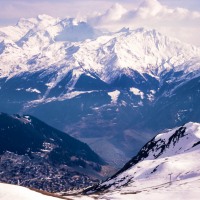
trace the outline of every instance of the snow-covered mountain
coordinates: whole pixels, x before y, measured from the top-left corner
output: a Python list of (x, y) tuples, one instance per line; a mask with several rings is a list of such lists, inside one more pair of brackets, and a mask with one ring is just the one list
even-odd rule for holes
[[(177, 40), (168, 38), (153, 30), (146, 30), (142, 28), (132, 30), (125, 28), (116, 33), (104, 34), (99, 32), (91, 27), (85, 22), (74, 19), (56, 19), (46, 15), (41, 15), (36, 18), (26, 19), (21, 19), (16, 26), (12, 27), (0, 28), (1, 38), (0, 37), (1, 45), (1, 77), (10, 77), (25, 72), (33, 72), (41, 70), (56, 71), (58, 75), (62, 73), (62, 77), (56, 77), (51, 83), (51, 87), (55, 86), (56, 82), (71, 70), (75, 72), (76, 80), (82, 74), (97, 75), (103, 82), (110, 83), (123, 72), (130, 76), (130, 70), (134, 70), (142, 74), (147, 73), (159, 78), (162, 72), (166, 73), (171, 70), (180, 71), (184, 70), (187, 73), (199, 69), (199, 63), (200, 49), (190, 45), (184, 44)], [(192, 67), (186, 67), (188, 61), (193, 60)], [(16, 69), (16, 62), (19, 67)], [(103, 35), (97, 38), (100, 34)], [(193, 63), (196, 62), (197, 66)]]
[[(135, 152), (158, 131), (166, 128), (170, 128), (191, 121), (200, 122), (199, 112), (200, 108), (198, 101), (200, 97), (199, 89), (200, 73), (200, 49), (194, 46), (183, 43), (174, 38), (169, 38), (154, 30), (148, 30), (141, 28), (133, 30), (126, 28), (114, 33), (104, 33), (95, 29), (83, 21), (75, 19), (63, 19), (55, 18), (45, 15), (41, 15), (36, 18), (26, 19), (21, 19), (16, 26), (0, 28), (0, 110), (9, 113), (25, 113), (32, 114), (55, 127), (65, 131), (87, 143), (106, 160), (117, 166), (121, 165), (132, 156), (133, 147)], [(105, 147), (109, 149), (109, 153), (104, 151)]]
[[(139, 151), (137, 155), (130, 160), (121, 170), (112, 177), (94, 189), (94, 191), (98, 191), (99, 196), (95, 199), (168, 199), (170, 196), (180, 200), (183, 196), (187, 199), (197, 199), (200, 193), (197, 187), (199, 187), (200, 169), (200, 163), (198, 159), (200, 151), (200, 124), (189, 122), (183, 126), (175, 128), (171, 130), (167, 130), (163, 133), (159, 134), (150, 141)], [(91, 193), (91, 190), (86, 193)]]

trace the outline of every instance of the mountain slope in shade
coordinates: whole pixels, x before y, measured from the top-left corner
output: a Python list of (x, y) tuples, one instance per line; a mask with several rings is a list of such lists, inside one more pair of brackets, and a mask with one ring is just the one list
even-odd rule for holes
[[(119, 199), (123, 199), (123, 194), (136, 194), (142, 192), (142, 197), (147, 190), (150, 195), (152, 191), (154, 193), (156, 188), (163, 191), (164, 189), (168, 191), (173, 190), (173, 188), (169, 188), (171, 184), (175, 186), (175, 189), (178, 193), (178, 197), (182, 196), (181, 195), (182, 187), (181, 185), (185, 184), (192, 185), (192, 181), (194, 180), (194, 184), (199, 181), (200, 175), (200, 163), (197, 158), (198, 158), (200, 151), (200, 124), (190, 122), (183, 126), (171, 130), (167, 130), (166, 132), (158, 135), (150, 141), (140, 150), (138, 154), (134, 157), (117, 173), (112, 177), (94, 189), (94, 191), (99, 191), (108, 192), (108, 198), (112, 196), (119, 195)], [(178, 188), (180, 185), (180, 194)], [(191, 193), (194, 191), (191, 187)]]
[(102, 175), (103, 169), (106, 163), (84, 143), (77, 140), (66, 134), (51, 127), (37, 119), (31, 116), (8, 115), (1, 112), (0, 117), (0, 138), (1, 142), (0, 151), (0, 168), (1, 174), (0, 181), (40, 189), (53, 192), (65, 191), (68, 189), (82, 187), (92, 184), (95, 181)]

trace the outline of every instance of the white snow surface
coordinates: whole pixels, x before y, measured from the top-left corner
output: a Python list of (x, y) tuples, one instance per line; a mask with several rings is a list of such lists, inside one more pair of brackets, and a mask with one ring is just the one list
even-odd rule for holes
[(130, 88), (130, 92), (134, 93), (133, 94), (141, 97), (141, 99), (144, 99), (144, 93), (143, 92), (136, 88), (132, 88), (134, 87)]
[(19, 186), (15, 186), (13, 185), (0, 183), (0, 199), (3, 200), (36, 200), (57, 200), (61, 198), (56, 198), (44, 195), (31, 190), (30, 189)]
[(61, 95), (58, 97), (45, 98), (41, 98), (36, 100), (30, 101), (26, 104), (25, 103), (25, 108), (28, 107), (30, 107), (35, 106), (39, 104), (52, 102), (57, 101), (63, 101), (65, 100), (74, 98), (79, 96), (80, 95), (85, 94), (89, 94), (95, 92), (95, 90), (91, 90), (93, 91), (72, 91), (65, 94)]
[(190, 200), (198, 200), (199, 198), (200, 193), (199, 189), (200, 183), (200, 177), (197, 177), (193, 178), (188, 178), (188, 179), (175, 182), (171, 185), (168, 183), (164, 183), (162, 184), (155, 182), (142, 181), (138, 184), (142, 184), (142, 188), (141, 185), (137, 187), (137, 185), (135, 188), (131, 187), (124, 189), (114, 191), (101, 196), (97, 199), (108, 200), (147, 200), (145, 199), (152, 200), (167, 200), (171, 199), (176, 200), (183, 200), (181, 199)]
[(134, 70), (140, 73), (147, 73), (159, 79), (162, 73), (172, 69), (176, 71), (184, 71), (185, 76), (191, 72), (199, 72), (200, 66), (200, 48), (180, 42), (179, 40), (164, 36), (154, 30), (148, 30), (141, 28), (133, 30), (127, 28), (115, 33), (109, 33), (105, 34), (101, 33), (91, 27), (85, 22), (75, 19), (63, 19), (55, 18), (45, 15), (41, 15), (36, 18), (26, 19), (21, 19), (16, 26), (12, 26), (0, 28), (0, 77), (12, 77), (20, 74), (24, 72), (34, 72), (46, 69), (47, 74), (53, 71), (57, 73), (52, 83), (47, 84), (54, 85), (67, 73), (71, 70), (77, 70), (75, 81), (83, 73), (88, 74), (95, 73), (102, 80), (109, 83), (123, 72), (128, 75), (131, 75), (130, 70)]
[(200, 191), (199, 192), (200, 184), (200, 176), (195, 177), (186, 179), (174, 182), (172, 184), (166, 183), (161, 184), (154, 181), (145, 180), (141, 181), (138, 183), (136, 183), (134, 187), (129, 187), (117, 189), (114, 190), (116, 191), (108, 191), (99, 195), (82, 196), (76, 197), (70, 196), (70, 199), (77, 200), (79, 199), (84, 200), (93, 200), (97, 199), (106, 200), (156, 200), (167, 200), (171, 199), (176, 200), (183, 200), (181, 199), (190, 200), (197, 200), (199, 199)]
[(34, 88), (30, 88), (26, 89), (27, 92), (36, 93), (40, 94), (41, 93), (38, 89)]
[(111, 98), (111, 103), (116, 104), (118, 100), (119, 94), (120, 96), (120, 91), (118, 90), (114, 90), (116, 91), (108, 92), (108, 94)]

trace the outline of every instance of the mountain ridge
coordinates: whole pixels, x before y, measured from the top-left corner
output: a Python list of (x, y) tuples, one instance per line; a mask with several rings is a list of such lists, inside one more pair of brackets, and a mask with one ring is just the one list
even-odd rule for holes
[[(134, 186), (138, 187), (139, 183), (146, 182), (150, 184), (155, 183), (159, 184), (167, 182), (170, 173), (173, 177), (169, 180), (173, 182), (180, 181), (193, 177), (199, 177), (199, 162), (193, 160), (196, 154), (197, 157), (200, 147), (200, 124), (198, 123), (189, 122), (183, 126), (168, 130), (155, 136), (154, 138), (144, 145), (137, 155), (133, 157), (130, 161), (125, 164), (123, 168), (106, 181), (97, 186), (92, 188), (85, 191), (87, 193), (104, 191), (111, 192), (117, 189), (118, 191), (123, 190), (133, 190)], [(187, 158), (187, 162), (184, 160)]]
[(96, 182), (102, 176), (107, 165), (94, 151), (90, 149), (88, 145), (79, 141), (65, 133), (57, 130), (51, 127), (34, 117), (26, 115), (26, 116), (13, 115), (11, 116), (4, 113), (0, 113), (0, 138), (3, 142), (0, 148), (0, 167), (1, 175), (0, 180), (6, 183), (19, 184), (27, 187), (31, 187), (52, 192), (62, 192), (75, 187), (89, 186), (93, 181)]
[[(64, 19), (60, 20), (52, 17), (43, 17), (37, 22), (38, 18), (32, 19), (30, 20), (35, 21), (36, 30), (30, 26), (26, 26), (31, 29), (17, 41), (13, 41), (13, 43), (19, 52), (15, 52), (13, 58), (13, 59), (17, 58), (16, 63), (20, 63), (21, 67), (25, 72), (34, 66), (25, 62), (28, 60), (32, 60), (38, 68), (34, 67), (36, 71), (53, 66), (56, 66), (56, 70), (64, 69), (61, 65), (65, 65), (65, 70), (69, 71), (70, 69), (71, 62), (75, 62), (71, 69), (78, 67), (80, 74), (82, 68), (85, 72), (96, 73), (104, 82), (111, 82), (110, 77), (105, 73), (109, 73), (109, 63), (115, 71), (130, 68), (139, 72), (140, 73), (152, 73), (156, 76), (165, 70), (172, 69), (173, 64), (175, 69), (185, 70), (178, 67), (181, 63), (182, 66), (184, 62), (196, 56), (200, 57), (200, 49), (191, 45), (185, 44), (181, 44), (177, 39), (170, 39), (153, 30), (146, 30), (143, 28), (139, 28), (135, 30), (127, 29), (122, 29), (120, 32), (103, 35), (103, 32), (96, 40), (92, 35), (87, 37), (93, 40), (87, 40), (81, 35), (86, 35), (90, 32), (96, 32), (85, 22), (78, 22), (74, 19)], [(66, 39), (73, 33), (66, 33), (67, 29), (71, 27), (75, 31), (80, 25), (80, 29), (78, 31), (81, 42), (70, 42), (70, 39)], [(61, 42), (58, 41), (54, 38), (59, 37), (59, 32), (61, 32), (64, 31), (61, 37), (67, 37)], [(58, 52), (63, 56), (56, 57), (56, 61), (52, 56)], [(4, 66), (13, 66), (5, 61)], [(2, 72), (2, 77), (9, 76), (9, 73), (4, 75)], [(25, 61), (22, 55), (26, 55), (26, 59)], [(80, 32), (85, 29), (85, 34)], [(9, 48), (7, 53), (9, 56)], [(37, 59), (33, 58), (37, 55)], [(20, 58), (21, 62), (17, 62)], [(11, 70), (10, 75), (13, 76)], [(1, 72), (3, 69), (1, 66)], [(3, 57), (1, 56), (2, 61)]]

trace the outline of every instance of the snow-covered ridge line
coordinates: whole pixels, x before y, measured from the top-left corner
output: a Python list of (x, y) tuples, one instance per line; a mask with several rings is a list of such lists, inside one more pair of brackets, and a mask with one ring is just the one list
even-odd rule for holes
[[(75, 69), (83, 73), (94, 73), (102, 80), (106, 82), (110, 82), (121, 74), (122, 72), (131, 76), (130, 70), (134, 70), (142, 74), (147, 73), (158, 78), (165, 72), (172, 70), (177, 71), (183, 71), (187, 74), (193, 71), (199, 71), (200, 67), (200, 49), (191, 45), (185, 44), (175, 39), (164, 36), (154, 30), (148, 30), (141, 28), (134, 30), (128, 29), (124, 29), (116, 33), (104, 34), (93, 28), (85, 22), (74, 19), (61, 19), (43, 15), (37, 18), (27, 19), (21, 19), (17, 25), (12, 27), (5, 27), (0, 29), (0, 77), (12, 77), (21, 73), (26, 72), (32, 73), (45, 69), (47, 74), (53, 71), (59, 74), (66, 74), (71, 70)], [(13, 32), (15, 33), (16, 37), (13, 37)], [(192, 61), (192, 65), (189, 65), (190, 61)]]

